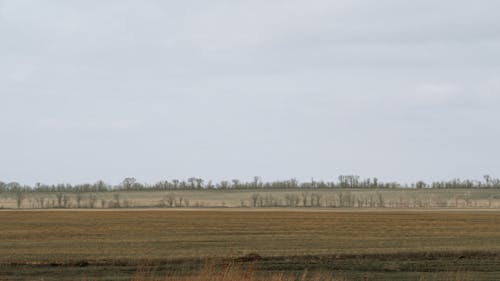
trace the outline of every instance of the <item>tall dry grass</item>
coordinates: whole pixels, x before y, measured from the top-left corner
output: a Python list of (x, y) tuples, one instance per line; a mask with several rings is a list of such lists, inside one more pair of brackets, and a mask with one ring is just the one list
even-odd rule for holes
[[(194, 274), (186, 275), (180, 274), (176, 274), (160, 277), (156, 277), (154, 273), (151, 269), (143, 268), (138, 270), (131, 281), (348, 281), (352, 279), (345, 277), (335, 276), (330, 272), (310, 272), (306, 270), (304, 272), (297, 274), (282, 272), (276, 272), (270, 273), (256, 271), (254, 266), (251, 265), (243, 266), (233, 263), (222, 265), (214, 261), (205, 264), (201, 270)], [(432, 281), (436, 280), (453, 281), (469, 281), (474, 280), (471, 275), (466, 272), (449, 272), (448, 276), (421, 277), (417, 280), (422, 281)]]
[(198, 272), (192, 275), (175, 275), (160, 277), (155, 277), (153, 272), (147, 269), (139, 269), (134, 276), (132, 281), (348, 281), (344, 278), (334, 277), (331, 273), (323, 272), (308, 272), (307, 270), (300, 274), (296, 274), (281, 272), (269, 273), (257, 272), (252, 265), (243, 267), (234, 263), (223, 265), (218, 264), (215, 262), (209, 262)]

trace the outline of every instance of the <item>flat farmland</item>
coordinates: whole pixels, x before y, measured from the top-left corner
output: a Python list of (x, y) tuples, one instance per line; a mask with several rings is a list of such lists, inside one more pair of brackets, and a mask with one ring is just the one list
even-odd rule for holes
[(162, 209), (158, 210), (110, 210), (0, 211), (0, 280), (12, 280), (23, 279), (28, 273), (46, 275), (43, 280), (60, 279), (69, 271), (74, 279), (76, 273), (91, 276), (93, 272), (109, 266), (107, 273), (113, 272), (114, 280), (126, 280), (139, 265), (174, 266), (185, 266), (191, 262), (196, 266), (196, 260), (213, 257), (235, 259), (258, 254), (257, 264), (261, 269), (281, 271), (311, 269), (329, 270), (352, 274), (356, 278), (374, 276), (375, 280), (387, 280), (406, 272), (406, 276), (414, 277), (439, 272), (466, 272), (476, 280), (489, 280), (500, 273), (500, 211), (404, 211), (400, 210), (382, 211), (341, 211), (314, 209), (299, 211), (282, 209), (264, 210), (236, 209), (190, 210)]

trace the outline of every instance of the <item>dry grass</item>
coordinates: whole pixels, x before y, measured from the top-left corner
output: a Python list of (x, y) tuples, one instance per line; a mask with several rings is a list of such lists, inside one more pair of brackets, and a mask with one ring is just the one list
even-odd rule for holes
[(187, 276), (169, 276), (157, 278), (158, 277), (152, 277), (153, 274), (147, 270), (139, 270), (132, 279), (132, 281), (342, 281), (347, 280), (343, 278), (335, 278), (331, 273), (321, 272), (309, 273), (307, 270), (298, 275), (284, 272), (272, 273), (267, 273), (257, 272), (253, 266), (244, 266), (232, 263), (226, 264), (221, 266), (215, 261), (204, 264), (206, 265), (197, 273)]
[[(198, 272), (189, 276), (176, 275), (160, 277), (154, 277), (155, 274), (147, 269), (139, 269), (130, 281), (347, 281), (354, 280), (347, 277), (341, 277), (329, 272), (320, 271), (310, 272), (307, 270), (297, 274), (288, 273), (284, 272), (266, 273), (256, 271), (252, 265), (248, 266), (243, 266), (232, 263), (221, 266), (215, 261), (206, 263), (204, 267)], [(418, 278), (419, 281), (429, 281), (433, 280), (452, 281), (468, 281), (475, 280), (470, 274), (459, 272), (449, 273), (444, 276), (427, 278), (423, 277)], [(365, 281), (373, 279), (364, 278)]]

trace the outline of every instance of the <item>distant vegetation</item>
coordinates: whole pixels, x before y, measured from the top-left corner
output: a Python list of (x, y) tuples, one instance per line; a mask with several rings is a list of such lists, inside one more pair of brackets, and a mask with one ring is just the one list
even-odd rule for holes
[(38, 183), (33, 186), (26, 185), (22, 185), (16, 182), (5, 183), (0, 180), (0, 192), (8, 192), (12, 193), (19, 192), (96, 192), (119, 191), (158, 191), (181, 190), (230, 190), (253, 189), (387, 189), (408, 188), (421, 189), (425, 188), (440, 189), (500, 189), (500, 179), (492, 177), (488, 175), (483, 176), (484, 181), (476, 180), (465, 180), (455, 179), (448, 181), (438, 181), (430, 183), (419, 181), (412, 183), (382, 182), (375, 178), (370, 178), (362, 179), (356, 175), (342, 175), (338, 177), (338, 181), (320, 181), (312, 180), (308, 182), (300, 182), (295, 179), (281, 181), (263, 182), (260, 177), (254, 177), (253, 181), (245, 182), (236, 179), (217, 182), (209, 181), (200, 178), (192, 177), (185, 180), (177, 180), (177, 179), (161, 181), (154, 184), (139, 183), (134, 177), (125, 178), (119, 185), (110, 185), (101, 180), (94, 183), (76, 184), (48, 184)]
[(484, 181), (457, 180), (427, 184), (421, 181), (412, 184), (388, 183), (381, 182), (375, 178), (360, 180), (359, 176), (343, 175), (335, 182), (314, 181), (300, 182), (294, 179), (284, 181), (264, 182), (257, 176), (250, 182), (235, 180), (215, 183), (198, 178), (183, 180), (162, 181), (152, 185), (140, 183), (134, 178), (125, 178), (120, 184), (113, 186), (101, 181), (91, 184), (82, 184), (74, 185), (68, 184), (48, 185), (39, 183), (33, 186), (22, 185), (14, 182), (8, 183), (0, 182), (0, 209), (27, 208), (36, 209), (59, 208), (186, 208), (227, 207), (278, 208), (312, 207), (319, 208), (500, 208), (500, 180), (484, 175)]

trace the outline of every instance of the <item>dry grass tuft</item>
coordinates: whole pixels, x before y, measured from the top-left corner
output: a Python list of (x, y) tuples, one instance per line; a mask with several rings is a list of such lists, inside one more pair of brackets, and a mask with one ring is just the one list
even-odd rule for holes
[(315, 272), (311, 273), (306, 270), (302, 274), (298, 275), (282, 272), (267, 273), (257, 272), (253, 266), (251, 265), (244, 266), (232, 263), (221, 265), (214, 261), (212, 261), (205, 264), (203, 268), (197, 273), (187, 276), (177, 275), (161, 277), (154, 277), (154, 273), (148, 270), (141, 269), (137, 271), (132, 281), (347, 281), (347, 279), (334, 277), (331, 273), (321, 272)]

